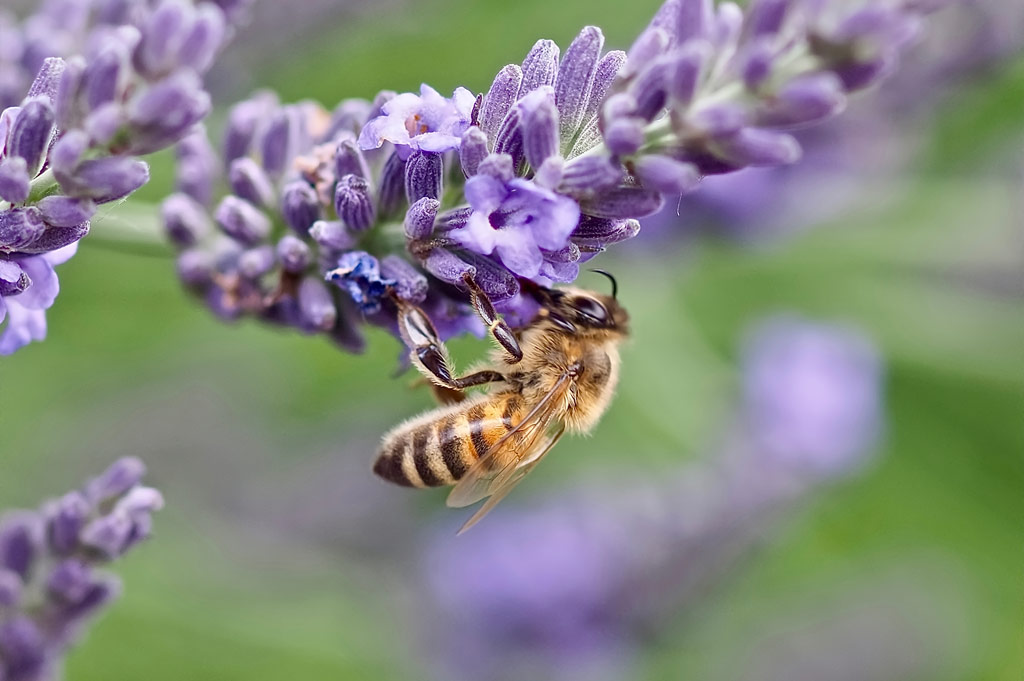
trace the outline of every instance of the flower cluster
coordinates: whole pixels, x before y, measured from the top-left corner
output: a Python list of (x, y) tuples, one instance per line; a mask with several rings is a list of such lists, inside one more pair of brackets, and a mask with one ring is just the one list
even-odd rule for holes
[(222, 147), (229, 194), (211, 208), (210, 154), (193, 151), (209, 145), (199, 139), (184, 153), (178, 193), (164, 202), (164, 223), (179, 251), (179, 276), (219, 315), (229, 318), (247, 315), (334, 337), (347, 348), (359, 348), (361, 317), (392, 329), (394, 297), (424, 306), (443, 337), (479, 328), (466, 301), (464, 278), (471, 275), (513, 324), (528, 322), (533, 309), (520, 291), (521, 279), (545, 284), (574, 281), (581, 265), (611, 244), (636, 236), (640, 220), (694, 187), (703, 175), (797, 160), (800, 146), (786, 130), (819, 122), (843, 109), (847, 92), (864, 88), (888, 73), (919, 27), (917, 4), (863, 0), (851, 8), (839, 2), (755, 0), (745, 12), (731, 2), (714, 9), (710, 0), (668, 0), (628, 53), (605, 50), (601, 30), (586, 27), (563, 52), (551, 40), (538, 40), (522, 63), (505, 66), (482, 96), (458, 87), (449, 98), (424, 84), (419, 93), (382, 92), (373, 102), (346, 99), (331, 114), (310, 102), (284, 106), (264, 92), (232, 109)]
[[(99, 205), (123, 199), (149, 180), (149, 168), (138, 156), (169, 147), (181, 140), (210, 110), (210, 100), (200, 81), (228, 36), (229, 27), (225, 13), (217, 3), (176, 0), (52, 0), (16, 29), (9, 19), (0, 23), (5, 38), (0, 65), (0, 93), (11, 104), (0, 113), (0, 323), (9, 318), (0, 340), (0, 354), (9, 354), (30, 341), (44, 338), (46, 330), (45, 310), (52, 304), (58, 289), (53, 267), (73, 255), (76, 243), (90, 231), (90, 220)], [(11, 95), (28, 69), (35, 69), (34, 80), (12, 101)]]
[(151, 533), (151, 513), (161, 508), (164, 501), (157, 490), (139, 485), (146, 468), (138, 459), (121, 459), (83, 488), (46, 503), (37, 511), (14, 511), (0, 517), (0, 677), (6, 681), (38, 681), (55, 678), (64, 654), (93, 617), (119, 595), (120, 584), (115, 576), (100, 568), (122, 556)]
[(767, 320), (753, 329), (744, 348), (742, 394), (735, 421), (716, 451), (657, 482), (621, 479), (611, 486), (559, 492), (560, 500), (518, 508), (512, 505), (496, 508), (488, 522), (456, 540), (446, 526), (429, 543), (423, 566), (424, 580), (445, 627), (431, 620), (430, 649), (449, 650), (453, 664), (438, 677), (484, 679), (549, 678), (565, 679), (628, 678), (631, 653), (638, 637), (658, 630), (661, 619), (699, 602), (796, 502), (821, 485), (862, 466), (875, 447), (881, 426), (882, 374), (877, 350), (859, 333), (845, 327), (785, 316)]

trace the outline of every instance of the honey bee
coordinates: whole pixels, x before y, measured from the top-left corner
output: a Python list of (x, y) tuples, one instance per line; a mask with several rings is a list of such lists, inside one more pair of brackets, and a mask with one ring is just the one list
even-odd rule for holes
[[(453, 486), (446, 503), (451, 507), (464, 507), (488, 499), (462, 527), (460, 533), (474, 525), (516, 486), (556, 444), (566, 430), (584, 434), (593, 429), (610, 402), (618, 380), (620, 364), (619, 346), (628, 334), (628, 312), (616, 301), (617, 286), (610, 274), (595, 270), (612, 280), (612, 296), (574, 288), (548, 289), (524, 280), (522, 289), (537, 300), (541, 308), (532, 323), (515, 333), (500, 319), (488, 298), (470, 276), (463, 277), (473, 304), (498, 345), (485, 365), (460, 378), (453, 378), (447, 353), (426, 314), (414, 306), (399, 301), (399, 331), (410, 349), (410, 362), (435, 386), (435, 393), (447, 404), (399, 425), (384, 436), (373, 469), (377, 475), (396, 484), (413, 487)], [(467, 396), (466, 387), (488, 385), (489, 391)]]

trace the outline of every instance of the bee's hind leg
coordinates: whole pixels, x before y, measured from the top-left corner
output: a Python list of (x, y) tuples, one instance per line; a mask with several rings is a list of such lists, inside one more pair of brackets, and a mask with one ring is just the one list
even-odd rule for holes
[(400, 335), (410, 351), (410, 358), (413, 364), (436, 386), (442, 390), (434, 390), (440, 401), (449, 403), (462, 401), (451, 392), (460, 393), (466, 388), (488, 383), (504, 381), (505, 377), (501, 373), (491, 370), (483, 370), (461, 377), (453, 377), (450, 369), (451, 363), (446, 350), (427, 314), (420, 308), (395, 298), (398, 309), (398, 324)]
[(489, 333), (506, 353), (506, 361), (511, 364), (519, 363), (523, 358), (523, 352), (513, 332), (498, 314), (489, 298), (470, 273), (462, 275), (462, 280), (469, 291), (472, 306), (487, 327)]

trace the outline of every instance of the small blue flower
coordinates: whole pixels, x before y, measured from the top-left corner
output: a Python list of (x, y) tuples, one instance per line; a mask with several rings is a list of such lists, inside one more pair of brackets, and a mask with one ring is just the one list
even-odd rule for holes
[(469, 126), (475, 98), (470, 91), (462, 87), (457, 88), (450, 99), (444, 97), (428, 85), (423, 84), (419, 95), (412, 93), (404, 93), (396, 96), (383, 105), (381, 115), (368, 122), (360, 134), (359, 145), (363, 150), (379, 148), (386, 140), (395, 144), (405, 159), (414, 150), (439, 153), (459, 148), (461, 136)]
[(326, 279), (334, 282), (338, 287), (347, 292), (365, 314), (374, 314), (380, 311), (383, 297), (390, 287), (396, 286), (396, 280), (386, 278), (381, 274), (380, 264), (376, 258), (364, 251), (350, 251), (342, 255), (338, 260), (338, 268), (326, 272)]

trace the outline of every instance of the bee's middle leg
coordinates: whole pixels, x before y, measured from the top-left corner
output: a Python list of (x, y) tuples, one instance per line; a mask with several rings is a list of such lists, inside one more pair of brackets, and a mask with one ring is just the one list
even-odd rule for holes
[(462, 276), (462, 281), (469, 291), (472, 306), (487, 327), (489, 333), (506, 353), (506, 361), (511, 364), (520, 362), (523, 358), (523, 352), (514, 334), (510, 328), (498, 314), (486, 292), (480, 286), (469, 272)]
[(450, 368), (451, 364), (447, 351), (436, 330), (426, 313), (418, 307), (402, 301), (396, 301), (398, 305), (398, 323), (400, 335), (410, 351), (410, 359), (428, 379), (442, 390), (434, 390), (440, 400), (446, 402), (462, 401), (460, 397), (456, 397), (452, 392), (460, 393), (467, 388), (488, 383), (504, 381), (505, 377), (499, 372), (491, 370), (478, 371), (462, 377), (454, 377)]

